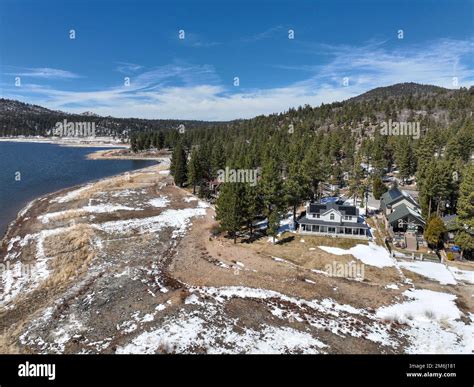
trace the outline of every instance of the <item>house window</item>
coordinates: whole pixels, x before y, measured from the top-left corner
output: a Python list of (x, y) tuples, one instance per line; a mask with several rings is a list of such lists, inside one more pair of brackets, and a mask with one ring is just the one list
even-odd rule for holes
[(345, 216), (344, 219), (347, 220), (352, 220), (352, 216)]
[(315, 218), (317, 216), (314, 214), (312, 214), (312, 218)]
[(317, 213), (316, 218), (320, 218), (320, 214), (318, 214)]
[(334, 214), (330, 214), (330, 220), (334, 220), (335, 219)]

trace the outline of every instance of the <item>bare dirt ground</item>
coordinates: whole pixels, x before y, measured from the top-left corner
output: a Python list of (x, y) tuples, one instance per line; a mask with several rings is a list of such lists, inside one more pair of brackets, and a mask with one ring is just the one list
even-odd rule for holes
[[(312, 237), (286, 233), (281, 236), (281, 243), (274, 245), (261, 236), (251, 243), (237, 243), (215, 233), (214, 209), (173, 184), (164, 158), (159, 165), (52, 194), (39, 199), (23, 211), (9, 230), (1, 246), (0, 259), (10, 265), (2, 274), (0, 306), (0, 353), (220, 353), (394, 353), (415, 351), (413, 327), (408, 320), (379, 315), (380, 309), (407, 300), (402, 293), (416, 287), (445, 293), (447, 286), (396, 266), (382, 268), (366, 265), (364, 277), (359, 279), (332, 277), (325, 273), (326, 265), (347, 264), (356, 261), (352, 254), (333, 255), (317, 246), (335, 246), (346, 249), (365, 242)], [(472, 332), (468, 315), (473, 312), (472, 285), (462, 282), (448, 286), (450, 294), (456, 295), (456, 306), (461, 312), (466, 336)], [(434, 334), (428, 324), (421, 333)], [(454, 329), (454, 322), (446, 321), (446, 329)]]

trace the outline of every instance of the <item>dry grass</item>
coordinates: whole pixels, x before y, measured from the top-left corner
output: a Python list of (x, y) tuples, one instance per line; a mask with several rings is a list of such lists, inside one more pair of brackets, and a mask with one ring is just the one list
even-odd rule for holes
[(85, 215), (86, 213), (85, 211), (81, 209), (76, 209), (78, 210), (68, 210), (63, 213), (56, 216), (50, 217), (49, 219), (50, 223), (52, 221), (56, 222), (70, 220), (72, 219), (81, 217)]
[[(317, 246), (325, 246), (349, 249), (358, 244), (368, 244), (368, 241), (364, 240), (344, 238), (336, 238), (285, 233), (280, 239), (288, 238), (293, 236), (295, 238), (285, 243), (273, 245), (267, 242), (267, 238), (263, 238), (255, 243), (247, 246), (257, 251), (257, 253), (268, 257), (276, 257), (284, 259), (307, 270), (313, 269), (326, 271), (327, 265), (333, 265), (335, 261), (339, 264), (348, 264), (356, 259), (351, 254), (343, 255), (334, 255), (322, 250)], [(364, 276), (367, 281), (373, 284), (377, 284), (384, 285), (388, 283), (398, 282), (400, 279), (399, 273), (393, 268), (386, 268), (382, 269), (375, 267), (364, 265)]]
[(20, 351), (16, 344), (14, 343), (13, 338), (14, 337), (9, 330), (5, 330), (0, 336), (0, 354), (18, 354), (21, 352)]
[(43, 287), (50, 289), (59, 286), (64, 285), (69, 281), (79, 276), (85, 272), (95, 255), (90, 242), (94, 232), (86, 225), (77, 225), (71, 232), (49, 237), (44, 241), (45, 255), (54, 257), (50, 262), (50, 270), (53, 272), (43, 284)]
[(149, 173), (142, 172), (130, 173), (106, 179), (95, 183), (89, 188), (80, 193), (75, 199), (75, 201), (88, 200), (96, 194), (106, 192), (127, 189), (139, 189), (151, 187), (164, 178), (165, 176), (158, 174), (159, 169), (154, 166), (151, 170), (156, 176), (156, 180), (150, 181)]
[(162, 341), (159, 345), (157, 352), (159, 354), (173, 354), (177, 351), (176, 350), (175, 346), (166, 342)]

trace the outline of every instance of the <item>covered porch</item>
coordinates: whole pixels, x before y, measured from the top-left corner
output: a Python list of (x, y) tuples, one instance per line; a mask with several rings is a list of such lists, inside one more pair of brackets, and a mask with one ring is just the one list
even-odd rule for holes
[(366, 238), (369, 236), (368, 228), (366, 225), (354, 226), (335, 225), (333, 226), (313, 224), (303, 224), (305, 223), (299, 225), (299, 232), (302, 234), (327, 235), (336, 236), (340, 236)]

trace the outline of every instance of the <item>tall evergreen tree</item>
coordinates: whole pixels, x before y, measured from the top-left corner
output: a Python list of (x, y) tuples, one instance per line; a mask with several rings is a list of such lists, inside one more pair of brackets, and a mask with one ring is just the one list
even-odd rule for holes
[(437, 248), (441, 243), (443, 234), (446, 230), (446, 229), (442, 220), (439, 216), (435, 215), (436, 216), (432, 216), (427, 225), (426, 229), (424, 233), (424, 237), (428, 244)]
[(309, 180), (305, 176), (302, 171), (300, 163), (298, 161), (294, 161), (289, 164), (288, 177), (284, 182), (284, 186), (286, 199), (288, 205), (292, 207), (293, 211), (293, 222), (295, 226), (296, 220), (296, 212), (297, 208), (305, 199), (309, 199), (311, 190)]
[(467, 253), (471, 258), (474, 253), (474, 164), (471, 164), (466, 166), (463, 172), (460, 187), (459, 197), (457, 206), (458, 220), (458, 226), (459, 230), (454, 241), (463, 249), (463, 254)]
[(250, 232), (250, 237), (254, 236), (253, 235), (253, 222), (256, 217), (262, 212), (263, 208), (263, 204), (261, 199), (259, 187), (248, 184), (245, 184), (243, 192), (242, 203), (242, 215), (245, 221)]
[(221, 230), (227, 232), (229, 236), (233, 238), (235, 244), (237, 240), (238, 233), (244, 220), (242, 214), (242, 183), (232, 183), (228, 182), (221, 185), (220, 193), (216, 203), (216, 218), (220, 223)]
[(380, 176), (375, 176), (373, 179), (372, 189), (374, 198), (378, 201), (382, 195), (387, 191), (387, 187), (384, 184)]
[(187, 160), (186, 153), (181, 142), (179, 142), (174, 149), (172, 155), (170, 169), (170, 173), (173, 175), (175, 184), (181, 187), (186, 183), (187, 179)]
[(199, 148), (194, 147), (191, 153), (188, 169), (189, 182), (193, 188), (193, 194), (196, 194), (196, 186), (199, 185), (203, 177), (203, 169), (201, 163), (201, 158)]
[(276, 234), (274, 229), (278, 230), (281, 216), (284, 209), (284, 192), (283, 181), (281, 175), (280, 165), (276, 158), (269, 155), (273, 152), (270, 151), (265, 158), (262, 170), (261, 189), (264, 208), (264, 213), (268, 220), (267, 234), (273, 236), (273, 241), (275, 241)]

